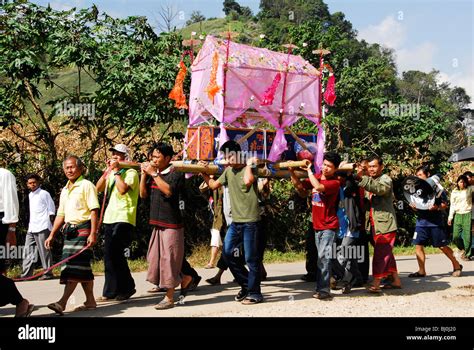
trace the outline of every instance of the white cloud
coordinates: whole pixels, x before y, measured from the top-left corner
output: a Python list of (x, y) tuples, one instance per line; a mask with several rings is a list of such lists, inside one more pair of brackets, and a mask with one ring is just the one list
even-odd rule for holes
[(434, 56), (437, 51), (437, 46), (430, 42), (425, 42), (410, 48), (400, 48), (395, 51), (395, 55), (399, 74), (405, 71), (412, 70), (417, 70), (421, 71), (428, 72), (432, 70), (434, 66)]
[(426, 42), (410, 47), (406, 47), (407, 31), (402, 22), (395, 19), (394, 16), (388, 16), (382, 20), (379, 24), (371, 25), (366, 28), (361, 30), (358, 35), (359, 39), (363, 39), (370, 43), (377, 43), (385, 47), (394, 49), (395, 57), (399, 74), (408, 70), (418, 70), (428, 72), (433, 68), (433, 64), (434, 56), (437, 50), (436, 45), (430, 42)]
[(395, 49), (399, 48), (405, 40), (406, 36), (406, 30), (403, 26), (401, 22), (396, 20), (393, 16), (389, 16), (384, 19), (379, 24), (375, 25), (371, 25), (366, 28), (359, 31), (358, 35), (359, 39), (363, 39), (370, 43), (378, 43), (383, 46)]
[(440, 82), (446, 82), (450, 83), (450, 86), (453, 87), (457, 86), (465, 89), (467, 94), (471, 97), (471, 103), (469, 108), (474, 108), (474, 71), (471, 69), (467, 74), (459, 72), (452, 74), (448, 74), (444, 72), (440, 72), (438, 78)]
[[(433, 69), (437, 69), (434, 62), (435, 56), (439, 53), (437, 45), (429, 41), (425, 41), (419, 44), (408, 47), (407, 42), (407, 30), (404, 26), (402, 21), (396, 20), (394, 16), (388, 16), (382, 20), (379, 24), (369, 26), (359, 31), (358, 35), (358, 39), (363, 39), (369, 43), (377, 43), (385, 47), (394, 49), (395, 60), (399, 74), (408, 70), (417, 70), (425, 72), (429, 72)], [(440, 69), (439, 80), (443, 82), (448, 82), (452, 87), (456, 86), (463, 87), (471, 98), (472, 102), (469, 108), (474, 108), (474, 70), (472, 67), (467, 71), (459, 71), (458, 73), (448, 74), (444, 72)]]
[(50, 5), (52, 9), (60, 11), (66, 11), (72, 9), (74, 6), (58, 2), (52, 2), (48, 4)]

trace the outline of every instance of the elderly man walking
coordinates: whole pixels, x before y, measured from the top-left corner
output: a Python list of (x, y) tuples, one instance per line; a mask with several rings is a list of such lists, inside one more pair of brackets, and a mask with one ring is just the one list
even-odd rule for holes
[(60, 230), (64, 236), (64, 242), (62, 259), (67, 259), (82, 251), (79, 255), (72, 258), (61, 268), (60, 283), (65, 285), (63, 296), (58, 302), (50, 303), (48, 307), (59, 315), (63, 315), (68, 300), (74, 291), (78, 283), (81, 283), (86, 296), (86, 300), (83, 305), (76, 307), (74, 311), (90, 310), (97, 308), (93, 293), (93, 282), (94, 278), (91, 267), (92, 253), (91, 247), (95, 244), (97, 239), (98, 213), (99, 205), (96, 188), (93, 183), (83, 178), (85, 168), (81, 158), (72, 155), (67, 157), (63, 163), (63, 169), (69, 181), (61, 192), (59, 206), (53, 228), (48, 238), (45, 242), (45, 248), (51, 249), (52, 241)]

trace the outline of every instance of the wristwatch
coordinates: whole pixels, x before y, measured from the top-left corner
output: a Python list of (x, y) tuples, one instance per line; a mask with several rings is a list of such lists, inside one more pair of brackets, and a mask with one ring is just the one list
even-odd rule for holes
[(118, 171), (114, 173), (115, 177), (117, 175), (121, 175), (120, 171)]
[(159, 174), (157, 172), (151, 175), (153, 178), (156, 178)]

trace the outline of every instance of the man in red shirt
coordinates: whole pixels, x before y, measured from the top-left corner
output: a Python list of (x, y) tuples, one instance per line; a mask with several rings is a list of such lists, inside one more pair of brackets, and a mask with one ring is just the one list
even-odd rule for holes
[(318, 252), (317, 271), (316, 292), (313, 297), (320, 300), (330, 300), (332, 297), (330, 293), (330, 282), (331, 260), (334, 254), (333, 249), (333, 244), (336, 232), (339, 227), (337, 212), (338, 200), (340, 184), (339, 180), (335, 177), (335, 173), (341, 161), (340, 156), (334, 152), (327, 152), (324, 156), (322, 174), (316, 175), (312, 172), (311, 165), (306, 169), (308, 173), (308, 179), (301, 181), (296, 177), (294, 172), (291, 170), (291, 180), (298, 192), (300, 196), (304, 197), (308, 195), (308, 190), (311, 190), (312, 200), (312, 218), (315, 235), (316, 247)]

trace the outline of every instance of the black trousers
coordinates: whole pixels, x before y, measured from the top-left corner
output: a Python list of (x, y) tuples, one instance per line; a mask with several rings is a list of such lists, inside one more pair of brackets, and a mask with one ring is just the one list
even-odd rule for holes
[(364, 258), (362, 262), (358, 262), (358, 268), (361, 274), (362, 278), (362, 282), (365, 283), (368, 281), (369, 275), (370, 258), (369, 253), (369, 241), (371, 237), (372, 236), (368, 235), (365, 231), (361, 232), (360, 233), (360, 234), (357, 245), (362, 247), (364, 256)]
[(184, 256), (181, 270), (182, 274), (191, 276), (193, 279), (197, 279), (199, 276), (197, 272), (189, 263), (185, 258)]
[[(4, 306), (10, 304), (17, 305), (24, 299), (16, 287), (14, 281), (8, 278), (2, 274), (6, 269), (6, 263), (4, 259), (0, 259), (0, 306)], [(5, 224), (1, 224), (1, 220), (0, 223), (0, 246), (6, 247), (6, 239), (8, 231), (8, 225)], [(3, 213), (0, 213), (0, 220), (3, 217)]]
[(111, 224), (104, 224), (104, 254), (105, 276), (105, 282), (102, 295), (108, 298), (112, 298), (132, 292), (135, 288), (135, 284), (129, 268), (125, 254), (125, 249), (129, 247), (131, 240), (131, 235), (134, 229), (132, 224), (120, 222)]
[(317, 268), (318, 251), (317, 251), (315, 239), (315, 232), (311, 221), (310, 224), (306, 232), (305, 236), (305, 240), (306, 260), (305, 267), (308, 274), (316, 276)]
[[(6, 245), (6, 240), (8, 232), (8, 229), (9, 225), (7, 224), (3, 224), (1, 220), (4, 216), (4, 212), (0, 212), (0, 246), (5, 247)], [(0, 257), (0, 274), (6, 271), (7, 269), (7, 264), (6, 260)], [(6, 251), (6, 249), (3, 250)]]

